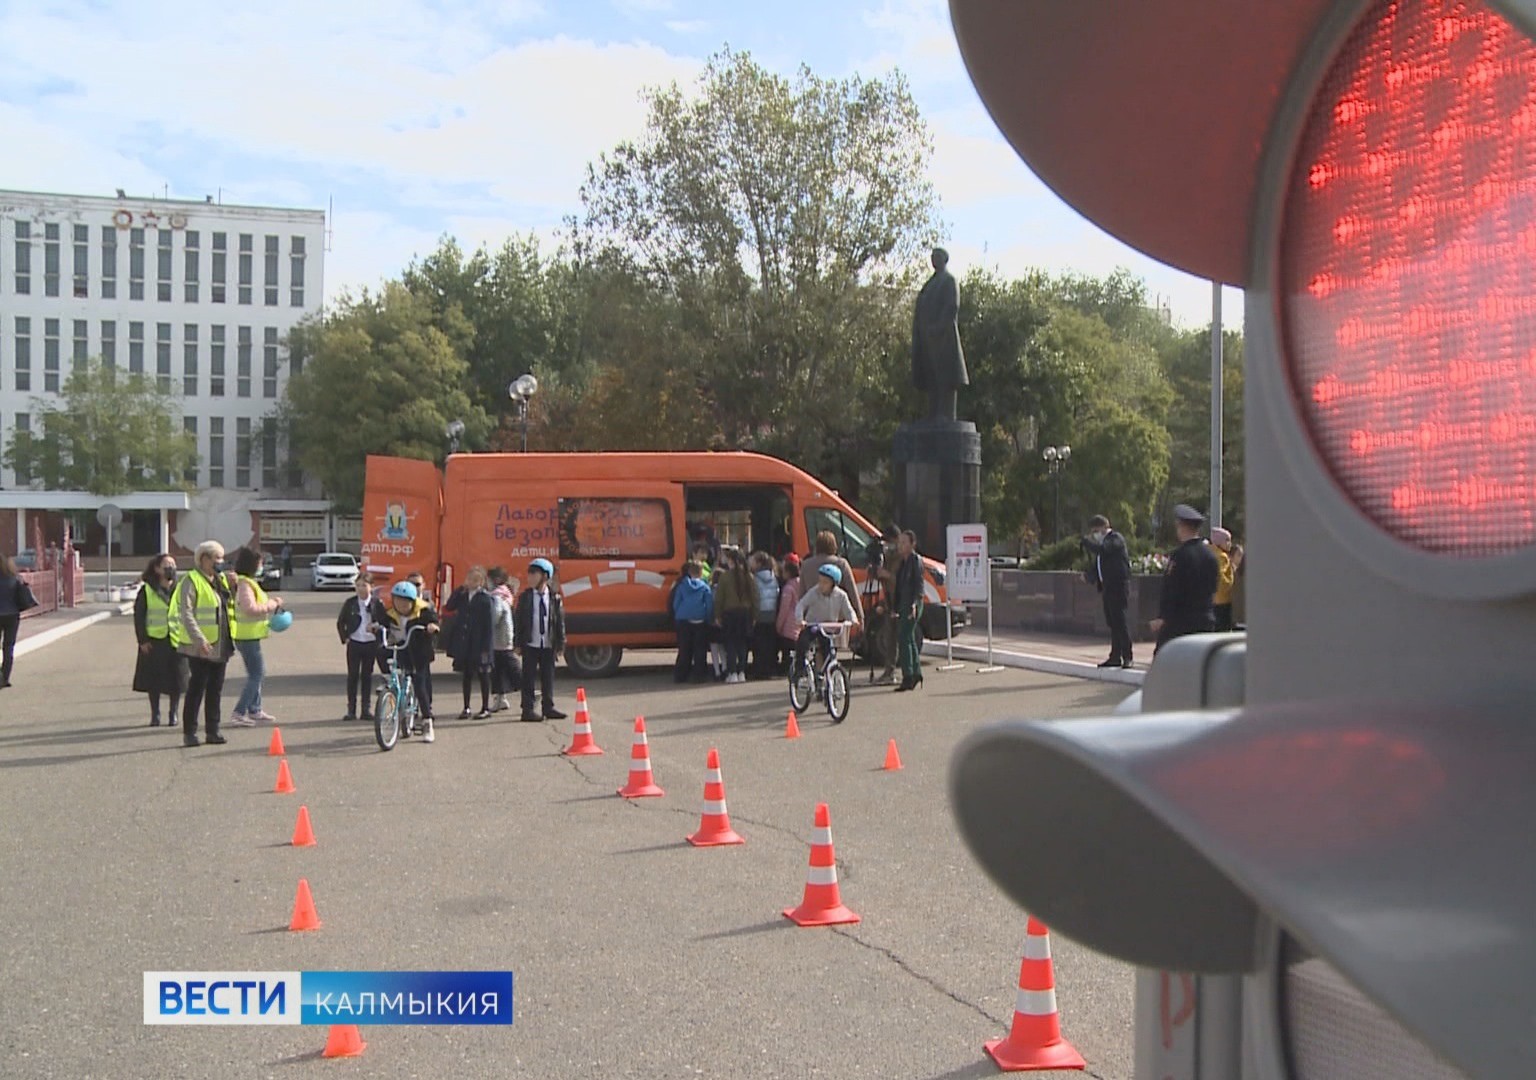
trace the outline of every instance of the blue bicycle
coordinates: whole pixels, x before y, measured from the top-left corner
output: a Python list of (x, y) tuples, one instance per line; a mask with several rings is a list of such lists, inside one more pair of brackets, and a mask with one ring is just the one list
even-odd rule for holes
[[(384, 641), (382, 645), (389, 658), (385, 684), (378, 692), (374, 708), (375, 737), (382, 751), (392, 750), (399, 739), (421, 731), (419, 703), (415, 691), (414, 679), (407, 664), (402, 663), (414, 635), (425, 628), (421, 626), (412, 626), (402, 641), (395, 643)], [(435, 740), (431, 723), (428, 719), (422, 740), (429, 743)]]

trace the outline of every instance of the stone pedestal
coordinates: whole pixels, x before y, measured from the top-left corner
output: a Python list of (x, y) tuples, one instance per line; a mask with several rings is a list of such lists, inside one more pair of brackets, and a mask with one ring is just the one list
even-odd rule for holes
[(928, 419), (901, 426), (894, 436), (893, 465), (895, 521), (900, 527), (915, 532), (920, 553), (939, 560), (947, 558), (946, 525), (980, 523), (980, 436), (973, 422)]

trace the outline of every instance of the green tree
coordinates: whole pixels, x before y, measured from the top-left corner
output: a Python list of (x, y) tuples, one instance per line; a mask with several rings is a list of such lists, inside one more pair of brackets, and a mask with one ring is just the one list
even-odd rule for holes
[(679, 329), (697, 345), (680, 349), (676, 377), (696, 382), (727, 445), (791, 452), (797, 461), (848, 491), (857, 481), (870, 443), (889, 439), (899, 387), (889, 384), (896, 347), (923, 250), (937, 235), (935, 195), (927, 178), (931, 142), (904, 80), (897, 74), (881, 80), (819, 78), (803, 67), (792, 81), (770, 73), (745, 54), (727, 50), (710, 59), (692, 96), (675, 85), (649, 92), (646, 135), (599, 158), (582, 189), (583, 214), (573, 225), (579, 263), (610, 257), (627, 265), (676, 306)]
[(3, 455), (5, 464), (20, 475), (38, 478), (47, 489), (81, 490), (100, 495), (115, 495), (133, 491), (184, 488), (183, 476), (197, 464), (198, 454), (195, 438), (183, 430), (179, 400), (142, 374), (126, 374), (94, 360), (70, 373), (59, 400), (32, 399), (34, 426), (30, 431), (13, 430)]
[[(320, 479), (329, 497), (344, 511), (361, 508), (367, 454), (383, 454), (440, 461), (447, 449), (446, 428), (455, 419), (465, 423), (464, 448), (482, 445), (491, 428), (485, 413), (465, 391), (469, 368), (453, 342), (470, 340), (470, 331), (461, 312), (435, 313), (428, 302), (394, 281), (375, 294), (365, 291), (357, 298), (343, 297), (323, 320), (306, 323), (290, 332), (289, 350), (302, 361), (302, 370), (289, 381), (282, 417), (291, 448), (306, 471)], [(450, 333), (438, 327), (446, 320)]]
[[(1211, 336), (1209, 327), (1179, 335), (1162, 350), (1161, 362), (1178, 403), (1167, 422), (1171, 438), (1169, 477), (1159, 500), (1163, 539), (1172, 538), (1171, 510), (1174, 505), (1183, 501), (1204, 509), (1209, 501), (1211, 428)], [(1244, 370), (1243, 337), (1237, 330), (1223, 333), (1223, 523), (1237, 535), (1243, 534), (1245, 495), (1243, 397)]]

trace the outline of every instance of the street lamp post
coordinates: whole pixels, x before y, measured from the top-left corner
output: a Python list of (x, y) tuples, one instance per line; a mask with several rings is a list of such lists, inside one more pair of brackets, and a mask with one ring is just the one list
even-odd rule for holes
[(521, 429), (521, 445), (523, 454), (527, 452), (528, 412), (530, 398), (538, 391), (538, 382), (531, 373), (525, 373), (509, 384), (508, 391), (509, 396), (518, 406)]
[(1060, 504), (1061, 474), (1066, 469), (1071, 457), (1071, 448), (1067, 444), (1059, 447), (1048, 446), (1043, 449), (1042, 456), (1054, 484), (1053, 543), (1060, 540)]
[(460, 443), (465, 431), (465, 424), (460, 420), (455, 420), (446, 425), (445, 434), (448, 445), (448, 451), (450, 455), (459, 452)]

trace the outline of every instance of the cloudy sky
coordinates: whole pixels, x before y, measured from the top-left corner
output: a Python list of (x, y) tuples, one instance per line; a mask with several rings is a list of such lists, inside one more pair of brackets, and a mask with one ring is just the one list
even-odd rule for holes
[[(703, 0), (278, 0), (236, 5), (140, 0), (0, 0), (0, 137), (10, 150), (0, 187), (86, 194), (221, 196), (225, 202), (334, 208), (326, 292), (388, 278), (448, 232), (470, 248), (531, 229), (552, 242), (575, 205), (586, 164), (643, 128), (642, 87), (692, 79), (709, 55), (727, 43), (786, 75), (804, 61), (820, 75), (877, 75), (898, 66), (907, 76), (937, 145), (933, 174), (957, 270), (982, 262), (1012, 273), (1030, 267), (1100, 273), (1127, 266), (1189, 326), (1209, 319), (1210, 285), (1149, 261), (1108, 237), (1062, 204), (1023, 166), (993, 127), (965, 74), (942, 0), (777, 0), (769, 5)], [(1240, 295), (1227, 291), (1227, 321), (1240, 319)]]

